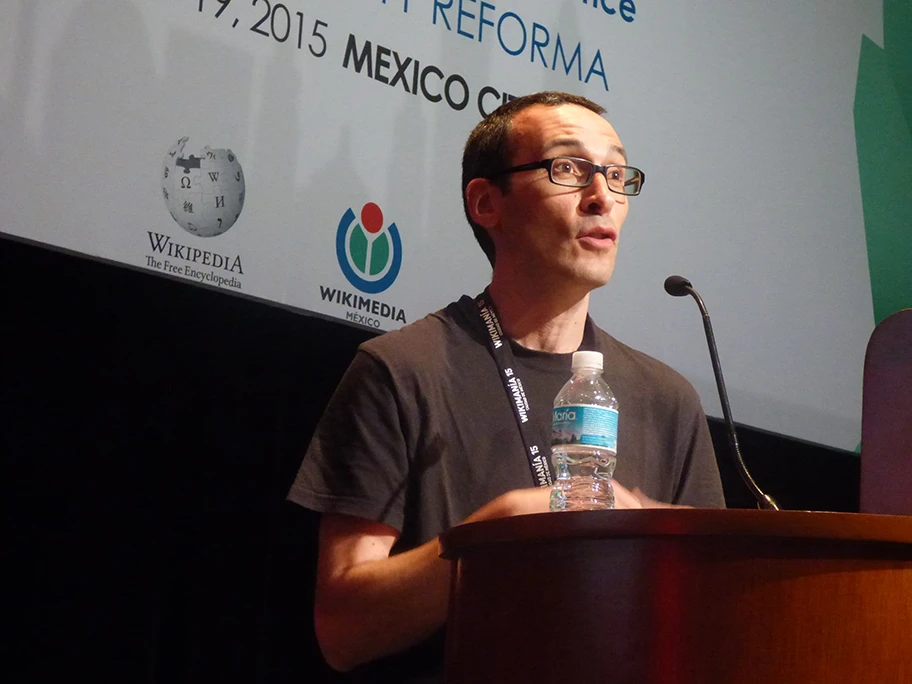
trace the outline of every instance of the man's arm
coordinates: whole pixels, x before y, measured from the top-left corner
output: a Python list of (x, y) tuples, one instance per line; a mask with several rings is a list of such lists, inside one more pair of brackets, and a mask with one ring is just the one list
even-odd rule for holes
[[(316, 635), (325, 659), (335, 670), (348, 671), (360, 664), (405, 650), (430, 636), (446, 622), (449, 590), (449, 562), (439, 558), (439, 544), (436, 538), (417, 548), (392, 556), (388, 555), (399, 534), (396, 529), (384, 524), (344, 515), (324, 514), (321, 522), (315, 610)], [(497, 498), (467, 518), (465, 522), (469, 522), (548, 511), (550, 488), (544, 487), (511, 491)], [(632, 492), (614, 482), (617, 509), (631, 508), (671, 507), (650, 499), (637, 490)]]
[(390, 557), (389, 553), (398, 535), (395, 529), (384, 524), (336, 514), (324, 514), (320, 528), (319, 556), (314, 614), (317, 639), (326, 661), (336, 670), (347, 671), (364, 662), (403, 650), (429, 636), (445, 619), (448, 563), (439, 558), (436, 539), (410, 551)]
[[(320, 529), (319, 554), (314, 616), (317, 638), (325, 659), (336, 670), (347, 671), (362, 663), (405, 650), (428, 637), (446, 622), (449, 587), (449, 562), (439, 558), (439, 546), (436, 538), (417, 548), (392, 556), (388, 555), (399, 534), (395, 529), (384, 524), (344, 515), (324, 514)], [(547, 511), (550, 491), (546, 488), (533, 488), (509, 492), (492, 501), (467, 518), (467, 522)]]

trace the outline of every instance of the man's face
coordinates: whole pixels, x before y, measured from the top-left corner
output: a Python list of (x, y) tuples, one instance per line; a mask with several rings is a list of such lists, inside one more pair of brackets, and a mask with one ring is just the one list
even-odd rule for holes
[[(498, 251), (495, 270), (504, 263), (512, 272), (536, 279), (549, 286), (568, 286), (590, 290), (608, 283), (614, 267), (619, 234), (629, 208), (628, 197), (609, 191), (604, 174), (595, 174), (591, 184), (584, 188), (565, 187), (551, 183), (546, 168), (511, 174), (509, 191), (501, 197), (499, 226), (491, 233)], [(509, 165), (514, 166), (560, 156), (581, 157), (601, 165), (626, 163), (623, 147), (614, 129), (604, 118), (585, 108), (574, 105), (548, 106), (536, 105), (520, 112), (513, 120), (510, 136), (512, 158)]]

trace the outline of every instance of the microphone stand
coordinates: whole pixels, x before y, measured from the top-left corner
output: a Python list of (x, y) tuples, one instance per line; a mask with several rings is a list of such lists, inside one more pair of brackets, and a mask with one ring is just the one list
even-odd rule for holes
[(729, 444), (733, 454), (736, 467), (746, 485), (757, 501), (758, 508), (765, 510), (780, 510), (779, 506), (773, 498), (762, 491), (751, 476), (741, 454), (734, 423), (731, 415), (731, 411), (709, 314), (700, 296), (694, 289), (689, 281), (680, 276), (671, 276), (666, 280), (665, 287), (666, 291), (673, 296), (683, 296), (690, 295), (695, 299), (702, 315), (704, 328), (716, 382), (729, 437)]

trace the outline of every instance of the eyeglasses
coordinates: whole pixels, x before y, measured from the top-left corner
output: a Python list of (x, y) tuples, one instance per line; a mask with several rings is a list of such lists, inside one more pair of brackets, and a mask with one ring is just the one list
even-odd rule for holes
[(634, 196), (639, 194), (645, 181), (645, 173), (634, 167), (623, 165), (599, 165), (586, 159), (571, 157), (556, 157), (513, 167), (500, 171), (491, 177), (543, 168), (548, 170), (550, 181), (558, 185), (572, 187), (588, 187), (592, 182), (597, 171), (605, 176), (609, 190), (618, 194)]

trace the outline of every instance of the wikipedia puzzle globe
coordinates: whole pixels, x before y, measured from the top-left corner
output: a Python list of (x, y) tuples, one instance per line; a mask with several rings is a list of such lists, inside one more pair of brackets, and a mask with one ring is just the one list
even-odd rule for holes
[(162, 191), (166, 205), (173, 219), (187, 232), (200, 237), (213, 237), (226, 232), (235, 224), (242, 210), (245, 196), (245, 182), (242, 168), (236, 156), (230, 149), (211, 149), (207, 145), (199, 155), (184, 156), (184, 148), (189, 138), (183, 136), (166, 154), (162, 176)]

